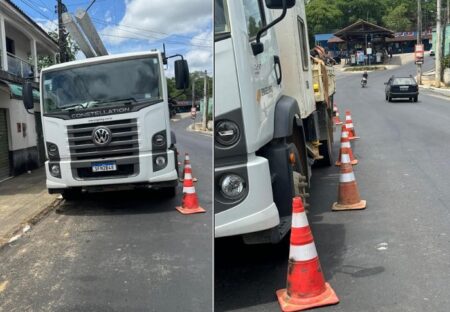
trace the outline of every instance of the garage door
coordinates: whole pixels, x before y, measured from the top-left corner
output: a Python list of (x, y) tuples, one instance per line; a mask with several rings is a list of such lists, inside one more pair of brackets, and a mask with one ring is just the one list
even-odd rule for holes
[(0, 109), (0, 180), (2, 180), (8, 177), (9, 177), (10, 170), (9, 157), (8, 136), (6, 118), (6, 110), (2, 109)]

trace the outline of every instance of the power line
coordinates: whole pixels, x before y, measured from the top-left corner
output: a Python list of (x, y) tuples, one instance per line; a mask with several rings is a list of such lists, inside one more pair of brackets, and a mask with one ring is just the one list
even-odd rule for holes
[(57, 24), (53, 22), (53, 20), (46, 15), (42, 13), (39, 9), (34, 7), (30, 2), (23, 0), (21, 0), (21, 1), (33, 10), (39, 14), (47, 20), (56, 26), (58, 26)]
[[(102, 36), (119, 38), (135, 40), (139, 40), (139, 41), (151, 39), (155, 39), (155, 38), (141, 37), (142, 38), (130, 37), (115, 35), (102, 34)], [(211, 49), (211, 46), (207, 46), (191, 44), (187, 43), (173, 41), (169, 40), (165, 40), (162, 38), (156, 38), (156, 39), (160, 40), (164, 40), (165, 42), (170, 43), (176, 44), (193, 46), (198, 47)]]
[[(166, 36), (170, 36), (174, 34), (172, 34), (156, 31), (148, 29), (141, 28), (123, 24), (119, 25), (114, 26), (117, 28), (132, 33), (134, 33), (124, 29), (125, 28), (133, 29), (137, 30), (142, 31), (149, 33), (154, 33), (160, 36), (162, 35)], [(184, 38), (192, 40), (200, 41), (203, 43), (205, 42), (212, 43), (212, 39), (206, 39), (192, 38), (188, 36), (180, 35), (176, 35), (177, 37)], [(99, 23), (108, 26), (112, 26), (100, 19), (92, 17), (93, 20)], [(162, 38), (158, 38), (156, 39), (160, 39)]]

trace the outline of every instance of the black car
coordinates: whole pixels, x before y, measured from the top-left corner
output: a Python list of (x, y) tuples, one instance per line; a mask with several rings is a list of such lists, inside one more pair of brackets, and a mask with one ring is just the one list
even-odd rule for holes
[(412, 76), (406, 77), (397, 77), (393, 76), (384, 84), (386, 85), (385, 92), (385, 99), (390, 102), (395, 98), (406, 98), (412, 101), (417, 102), (419, 93), (418, 86), (415, 80)]

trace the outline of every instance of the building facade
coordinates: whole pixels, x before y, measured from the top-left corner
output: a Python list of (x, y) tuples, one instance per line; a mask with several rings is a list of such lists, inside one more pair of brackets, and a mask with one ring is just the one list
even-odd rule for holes
[(44, 144), (42, 137), (38, 90), (35, 91), (35, 110), (26, 111), (23, 104), (21, 95), (22, 91), (22, 83), (27, 79), (33, 80), (37, 90), (39, 73), (38, 66), (38, 59), (42, 56), (51, 57), (55, 62), (58, 51), (58, 45), (46, 32), (21, 10), (9, 0), (1, 0), (0, 5), (0, 181), (4, 179), (36, 168), (45, 161)]

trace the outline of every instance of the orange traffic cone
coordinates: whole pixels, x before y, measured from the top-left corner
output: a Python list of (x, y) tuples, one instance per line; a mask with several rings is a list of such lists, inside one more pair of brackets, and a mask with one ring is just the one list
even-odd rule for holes
[(349, 154), (344, 150), (341, 155), (340, 178), (339, 185), (339, 189), (338, 202), (335, 202), (332, 207), (332, 210), (336, 211), (343, 210), (349, 210), (366, 209), (366, 201), (360, 199), (360, 197), (355, 177), (351, 163)]
[(333, 118), (335, 125), (341, 125), (343, 124), (341, 120), (340, 122), (338, 107), (335, 105), (333, 106), (333, 110), (335, 114), (335, 116)]
[(341, 165), (341, 161), (342, 154), (343, 152), (347, 152), (350, 158), (350, 163), (355, 166), (358, 162), (358, 161), (354, 156), (352, 151), (350, 142), (349, 138), (349, 134), (345, 124), (343, 126), (342, 124), (341, 141), (341, 145), (338, 159), (335, 164), (336, 166), (340, 166)]
[(311, 231), (309, 226), (307, 217), (300, 197), (293, 198), (293, 205), (292, 224), (290, 242), (290, 250), (288, 266), (287, 287), (276, 292), (282, 311), (298, 311), (338, 303), (339, 299), (329, 284), (325, 282)]
[(356, 134), (350, 111), (348, 111), (347, 109), (345, 118), (346, 122), (346, 125), (349, 132), (349, 139), (352, 140), (358, 139), (360, 138), (356, 136)]
[(183, 214), (187, 214), (200, 213), (205, 212), (205, 209), (199, 206), (198, 198), (195, 189), (192, 178), (191, 170), (189, 167), (185, 169), (183, 188), (183, 194), (182, 205), (175, 208)]
[[(180, 177), (180, 181), (183, 182), (184, 180), (183, 178), (185, 175), (187, 167), (191, 169), (191, 173), (192, 175), (192, 167), (190, 163), (190, 158), (188, 153), (185, 153), (184, 167), (182, 177)], [(192, 178), (193, 182), (197, 182), (198, 181), (197, 178), (194, 177)]]

